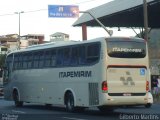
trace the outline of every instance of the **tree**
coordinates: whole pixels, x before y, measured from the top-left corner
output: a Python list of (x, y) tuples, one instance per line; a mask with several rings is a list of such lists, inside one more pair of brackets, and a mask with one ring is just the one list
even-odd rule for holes
[(0, 54), (0, 68), (2, 68), (4, 66), (5, 62), (6, 54)]

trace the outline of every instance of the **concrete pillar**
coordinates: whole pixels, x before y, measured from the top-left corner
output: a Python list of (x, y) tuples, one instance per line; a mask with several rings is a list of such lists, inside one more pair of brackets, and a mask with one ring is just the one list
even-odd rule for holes
[(83, 41), (86, 40), (87, 40), (87, 28), (86, 24), (83, 24), (82, 27), (82, 35)]

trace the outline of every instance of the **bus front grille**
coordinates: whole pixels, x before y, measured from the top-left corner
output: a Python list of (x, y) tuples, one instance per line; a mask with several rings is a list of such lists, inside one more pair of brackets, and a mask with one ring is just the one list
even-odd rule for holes
[(89, 88), (88, 86), (89, 90), (89, 105), (98, 105), (99, 104), (99, 100), (98, 87), (98, 83), (89, 83)]

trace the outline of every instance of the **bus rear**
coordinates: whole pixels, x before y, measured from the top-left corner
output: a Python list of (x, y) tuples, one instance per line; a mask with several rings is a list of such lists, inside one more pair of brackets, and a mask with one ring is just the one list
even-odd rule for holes
[(106, 59), (106, 79), (107, 80), (102, 83), (102, 91), (108, 94), (105, 94), (105, 100), (107, 97), (106, 105), (117, 105), (115, 106), (122, 105), (146, 105), (148, 108), (148, 100), (147, 98), (149, 90), (149, 74), (148, 55), (146, 41), (142, 39), (136, 38), (109, 38), (107, 39), (106, 40), (106, 45), (107, 49), (106, 54), (107, 52)]

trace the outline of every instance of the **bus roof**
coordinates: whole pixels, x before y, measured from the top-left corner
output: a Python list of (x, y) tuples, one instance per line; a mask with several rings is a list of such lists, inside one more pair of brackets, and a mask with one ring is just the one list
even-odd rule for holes
[(139, 41), (144, 42), (145, 40), (141, 38), (135, 37), (108, 37), (107, 39), (106, 37), (106, 41), (108, 38), (108, 40), (117, 41), (121, 40), (125, 40), (128, 41), (126, 40), (131, 41)]
[(35, 50), (45, 49), (50, 48), (59, 47), (63, 46), (74, 45), (86, 43), (96, 42), (105, 40), (109, 39), (107, 40), (129, 40), (129, 41), (134, 39), (134, 41), (136, 40), (140, 41), (144, 41), (143, 39), (134, 37), (98, 37), (100, 38), (90, 39), (92, 40), (78, 41), (72, 41), (74, 40), (69, 41), (65, 41), (53, 42), (42, 44), (41, 44), (30, 46), (25, 49), (17, 50), (9, 53), (8, 55), (13, 53), (24, 52)]
[(78, 41), (72, 41), (74, 40), (69, 41), (65, 41), (53, 42), (42, 44), (34, 45), (30, 46), (25, 49), (17, 50), (9, 53), (8, 55), (14, 53), (25, 52), (35, 50), (45, 49), (50, 48), (59, 47), (63, 46), (74, 45), (86, 43), (96, 42), (100, 41), (105, 40), (105, 37), (99, 37), (101, 38), (90, 39), (92, 40)]

